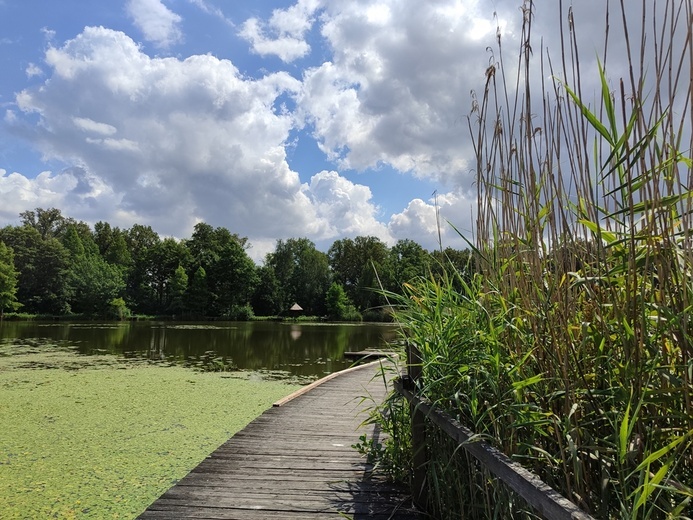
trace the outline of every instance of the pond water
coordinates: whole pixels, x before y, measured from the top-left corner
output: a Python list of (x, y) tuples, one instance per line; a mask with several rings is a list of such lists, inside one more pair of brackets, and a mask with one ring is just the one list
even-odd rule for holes
[(348, 367), (353, 362), (344, 358), (344, 352), (371, 349), (382, 349), (397, 338), (397, 327), (386, 324), (320, 324), (277, 322), (112, 322), (11, 322), (0, 322), (0, 344), (9, 347), (13, 344), (38, 348), (67, 348), (82, 355), (109, 354), (123, 358), (142, 359), (165, 363), (179, 363), (207, 370), (230, 370), (234, 369), (270, 372), (279, 378), (314, 379)]

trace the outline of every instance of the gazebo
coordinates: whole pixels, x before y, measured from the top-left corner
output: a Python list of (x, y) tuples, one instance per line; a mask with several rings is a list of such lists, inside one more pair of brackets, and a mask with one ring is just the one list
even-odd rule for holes
[(303, 309), (298, 303), (294, 303), (290, 309), (289, 310), (289, 314), (294, 317), (296, 317), (300, 315), (303, 311)]

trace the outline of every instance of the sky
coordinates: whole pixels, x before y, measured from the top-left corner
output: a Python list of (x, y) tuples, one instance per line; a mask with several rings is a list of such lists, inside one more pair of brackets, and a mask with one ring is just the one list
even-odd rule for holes
[[(136, 223), (152, 226), (160, 235), (187, 239), (198, 221), (250, 238), (250, 256), (260, 261), (279, 239), (307, 237), (324, 250), (337, 239), (370, 234), (392, 246), (399, 239), (413, 239), (430, 250), (437, 246), (439, 221), (444, 246), (466, 247), (448, 221), (471, 240), (475, 207), (474, 160), (467, 118), (472, 107), (471, 91), (481, 91), (498, 30), (506, 47), (515, 51), (522, 19), (521, 0), (295, 0), (60, 0), (0, 0), (0, 226), (19, 224), (19, 212), (36, 208), (58, 207), (64, 215), (93, 224), (101, 220), (126, 229)], [(579, 0), (574, 9), (586, 56), (597, 55), (604, 35), (603, 0)], [(547, 49), (558, 49), (558, 2), (539, 3), (534, 29)]]

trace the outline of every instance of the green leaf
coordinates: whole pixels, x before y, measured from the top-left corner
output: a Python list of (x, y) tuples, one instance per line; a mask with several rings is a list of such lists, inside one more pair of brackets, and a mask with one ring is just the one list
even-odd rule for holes
[(513, 389), (517, 390), (536, 384), (540, 382), (544, 379), (541, 375), (537, 374), (537, 375), (527, 378), (523, 380), (514, 382), (512, 383)]
[(597, 56), (597, 61), (600, 78), (602, 89), (602, 97), (604, 104), (606, 114), (609, 120), (613, 137), (617, 136), (616, 114), (607, 81), (605, 70), (602, 65), (601, 61)]
[(648, 498), (656, 488), (657, 486), (668, 472), (670, 464), (667, 461), (650, 480), (647, 476), (645, 483), (641, 487), (642, 491), (634, 507), (634, 512), (644, 505)]
[(664, 447), (648, 455), (640, 464), (635, 471), (637, 472), (642, 470), (648, 467), (651, 463), (660, 459), (665, 455), (675, 448), (681, 443), (689, 437), (693, 431), (685, 435), (677, 438), (673, 441)]
[(630, 400), (625, 411), (623, 419), (621, 422), (619, 434), (619, 454), (620, 462), (623, 463), (625, 459), (628, 449), (629, 424), (630, 414)]
[(613, 244), (618, 242), (619, 240), (618, 236), (615, 233), (607, 231), (601, 228), (597, 223), (584, 219), (579, 219), (578, 222), (586, 227), (596, 235), (606, 242), (608, 244)]
[(564, 84), (566, 91), (580, 109), (582, 114), (601, 136), (613, 147), (615, 144), (608, 130), (580, 99), (574, 91)]

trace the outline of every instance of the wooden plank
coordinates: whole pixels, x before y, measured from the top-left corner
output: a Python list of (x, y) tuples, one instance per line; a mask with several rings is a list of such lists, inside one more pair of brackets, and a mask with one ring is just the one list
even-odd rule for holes
[(513, 461), (500, 451), (485, 443), (473, 439), (473, 432), (451, 417), (437, 409), (414, 394), (403, 385), (401, 380), (395, 380), (395, 389), (412, 403), (416, 410), (435, 424), (463, 448), (474, 456), (490, 471), (526, 500), (529, 505), (547, 518), (558, 520), (594, 520), (592, 516), (581, 510), (574, 504), (545, 483), (536, 475)]
[(347, 481), (333, 481), (326, 487), (323, 481), (296, 480), (277, 482), (259, 478), (251, 478), (243, 479), (213, 475), (208, 481), (203, 478), (189, 483), (183, 480), (177, 483), (175, 488), (184, 487), (192, 489), (200, 487), (208, 488), (215, 487), (221, 487), (227, 490), (248, 490), (259, 493), (268, 492), (273, 493), (280, 489), (285, 493), (302, 495), (307, 491), (314, 491), (318, 493), (347, 492), (363, 495), (372, 495), (385, 494), (389, 496), (402, 496), (402, 487), (380, 479), (374, 487), (374, 482), (363, 483)]
[(310, 494), (280, 492), (267, 490), (263, 492), (242, 488), (242, 493), (237, 489), (220, 486), (210, 486), (188, 487), (175, 486), (168, 491), (163, 498), (167, 500), (179, 500), (189, 503), (213, 501), (217, 507), (232, 507), (242, 507), (237, 505), (246, 503), (259, 504), (275, 504), (286, 503), (285, 509), (293, 508), (298, 501), (304, 509), (312, 510), (316, 507), (329, 509), (335, 502), (354, 504), (370, 504), (379, 505), (397, 503), (401, 499), (397, 496), (387, 495), (376, 492), (353, 494), (349, 491), (328, 490), (314, 491)]
[[(363, 368), (363, 366), (357, 366), (359, 367), (354, 367), (338, 372), (329, 375), (304, 387), (284, 398), (279, 400), (272, 405), (275, 407), (280, 407), (301, 396), (313, 390), (327, 382), (339, 376), (343, 376), (352, 372)], [(365, 366), (376, 366), (382, 363), (378, 360), (371, 363)]]
[(364, 433), (370, 438), (383, 438), (375, 426), (362, 424), (367, 417), (368, 402), (380, 402), (387, 393), (382, 380), (377, 377), (380, 361), (347, 370), (270, 409), (217, 449), (140, 515), (141, 519), (169, 518), (224, 519), (250, 520), (271, 518), (304, 519), (338, 518), (343, 513), (354, 519), (365, 518), (407, 520), (419, 517), (404, 489), (378, 477), (370, 478), (373, 466), (352, 447)]
[[(257, 518), (287, 520), (306, 520), (306, 512), (273, 511), (269, 510), (262, 511), (252, 510), (232, 510), (209, 507), (188, 507), (175, 505), (169, 509), (165, 508), (154, 511), (148, 511), (148, 518), (162, 520), (258, 520)], [(339, 515), (333, 512), (315, 512), (310, 515), (310, 520), (339, 520)], [(418, 518), (418, 514), (400, 510), (397, 514), (397, 520), (414, 520)], [(391, 520), (390, 515), (386, 513), (382, 514), (373, 513), (367, 516), (370, 520)], [(354, 520), (359, 520), (366, 517), (362, 516), (353, 516)]]
[(218, 510), (224, 509), (235, 512), (241, 510), (255, 511), (258, 518), (267, 518), (267, 515), (257, 513), (271, 511), (276, 513), (276, 517), (281, 518), (284, 513), (304, 513), (304, 519), (315, 513), (325, 513), (332, 512), (333, 518), (338, 518), (339, 514), (359, 515), (390, 514), (393, 508), (392, 504), (382, 504), (370, 503), (366, 504), (344, 501), (337, 499), (320, 501), (314, 500), (298, 500), (294, 498), (287, 500), (265, 501), (242, 497), (227, 503), (222, 498), (217, 496), (202, 504), (189, 503), (184, 500), (178, 500), (162, 497), (151, 509), (156, 510), (174, 510), (189, 507), (213, 507)]
[(370, 358), (384, 358), (389, 359), (395, 357), (397, 357), (397, 353), (391, 351), (369, 350), (363, 350), (361, 351), (348, 351), (343, 353), (343, 356), (348, 359), (355, 360), (362, 360)]

